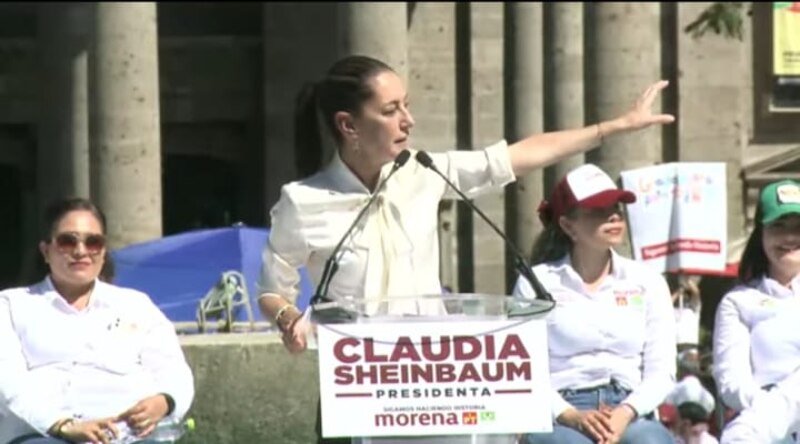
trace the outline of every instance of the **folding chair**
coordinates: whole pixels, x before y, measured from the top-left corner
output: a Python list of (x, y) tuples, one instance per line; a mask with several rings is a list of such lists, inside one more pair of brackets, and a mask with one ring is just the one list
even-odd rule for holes
[(231, 332), (233, 327), (233, 315), (236, 307), (243, 305), (246, 311), (251, 330), (254, 330), (254, 321), (245, 279), (241, 272), (233, 271), (227, 271), (222, 274), (220, 279), (198, 303), (197, 316), (198, 326), (201, 333), (206, 331), (208, 320), (223, 317), (225, 323), (222, 331)]

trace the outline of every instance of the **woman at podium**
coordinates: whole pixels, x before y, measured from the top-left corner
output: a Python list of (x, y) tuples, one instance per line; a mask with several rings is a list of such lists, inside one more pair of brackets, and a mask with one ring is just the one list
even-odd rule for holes
[[(635, 202), (636, 196), (629, 191), (618, 189), (611, 178), (595, 165), (586, 164), (572, 170), (557, 184), (550, 197), (539, 206), (539, 215), (545, 227), (534, 245), (532, 259), (534, 273), (557, 302), (547, 319), (550, 375), (553, 390), (551, 403), (554, 420), (554, 432), (526, 435), (526, 442), (570, 444), (617, 442), (635, 444), (666, 444), (674, 442), (668, 430), (653, 418), (653, 412), (674, 386), (676, 352), (674, 319), (669, 289), (661, 275), (632, 260), (620, 256), (613, 249), (624, 240), (626, 227), (621, 205)], [(534, 293), (527, 281), (519, 278), (514, 291), (515, 297), (534, 298)]]
[[(299, 269), (305, 265), (321, 299), (368, 298), (437, 294), (443, 291), (439, 277), (438, 204), (443, 198), (456, 197), (447, 183), (418, 161), (409, 160), (411, 131), (415, 124), (403, 79), (384, 62), (365, 56), (348, 56), (337, 61), (320, 81), (308, 85), (298, 96), (295, 118), (295, 154), (302, 179), (283, 186), (279, 201), (271, 208), (271, 232), (264, 250), (259, 305), (263, 313), (277, 325), (287, 349), (296, 354), (306, 349), (307, 324), (295, 304), (300, 280)], [(457, 150), (430, 154), (433, 166), (470, 198), (489, 192), (499, 192), (516, 177), (600, 145), (604, 137), (674, 121), (674, 116), (651, 113), (652, 103), (668, 82), (661, 81), (649, 86), (629, 112), (618, 118), (577, 129), (533, 135), (510, 145), (503, 140), (482, 150)], [(332, 256), (339, 272), (331, 279), (324, 266)]]
[[(440, 294), (437, 212), (440, 199), (454, 196), (442, 179), (412, 159), (395, 172), (382, 190), (376, 188), (393, 170), (399, 155), (410, 148), (410, 137), (415, 121), (411, 114), (408, 93), (401, 77), (381, 61), (366, 56), (348, 56), (336, 62), (321, 80), (307, 86), (298, 96), (295, 118), (295, 149), (300, 174), (308, 177), (283, 186), (280, 199), (271, 210), (271, 232), (264, 250), (259, 302), (261, 309), (284, 334), (285, 344), (291, 352), (300, 352), (306, 348), (305, 339), (300, 323), (301, 314), (294, 304), (297, 297), (300, 279), (298, 270), (305, 265), (313, 282), (319, 285), (326, 260), (336, 253), (338, 270), (324, 296), (330, 299)], [(563, 158), (599, 146), (604, 137), (674, 121), (673, 115), (652, 114), (650, 109), (659, 91), (667, 86), (666, 80), (650, 86), (639, 98), (631, 110), (618, 118), (582, 128), (534, 135), (509, 145), (503, 140), (482, 150), (459, 150), (430, 154), (434, 165), (469, 197), (500, 190), (518, 176), (553, 163)], [(369, 203), (368, 211), (353, 230), (347, 230)], [(341, 249), (333, 251), (344, 237)]]

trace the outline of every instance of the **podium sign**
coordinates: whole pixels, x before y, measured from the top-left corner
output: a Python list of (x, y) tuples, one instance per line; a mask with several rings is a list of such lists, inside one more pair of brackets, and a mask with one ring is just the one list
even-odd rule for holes
[(323, 436), (328, 437), (504, 434), (552, 431), (546, 322), (542, 317), (520, 320), (449, 320), (438, 322), (382, 322), (318, 325), (318, 344)]

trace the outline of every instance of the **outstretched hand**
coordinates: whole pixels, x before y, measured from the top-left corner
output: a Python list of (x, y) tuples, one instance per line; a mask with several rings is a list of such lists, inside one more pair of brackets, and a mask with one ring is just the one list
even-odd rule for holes
[(654, 114), (652, 109), (659, 92), (668, 86), (669, 81), (665, 80), (660, 80), (647, 88), (637, 99), (632, 109), (622, 116), (622, 120), (624, 121), (627, 128), (633, 130), (638, 129), (642, 129), (655, 124), (666, 124), (674, 122), (675, 118), (672, 114)]

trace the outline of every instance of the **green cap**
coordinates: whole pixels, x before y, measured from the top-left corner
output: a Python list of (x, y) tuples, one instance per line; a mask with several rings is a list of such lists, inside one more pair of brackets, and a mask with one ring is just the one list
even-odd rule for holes
[(761, 222), (766, 225), (771, 223), (779, 218), (788, 214), (800, 214), (800, 183), (788, 179), (769, 184), (761, 191), (760, 202), (763, 216)]

